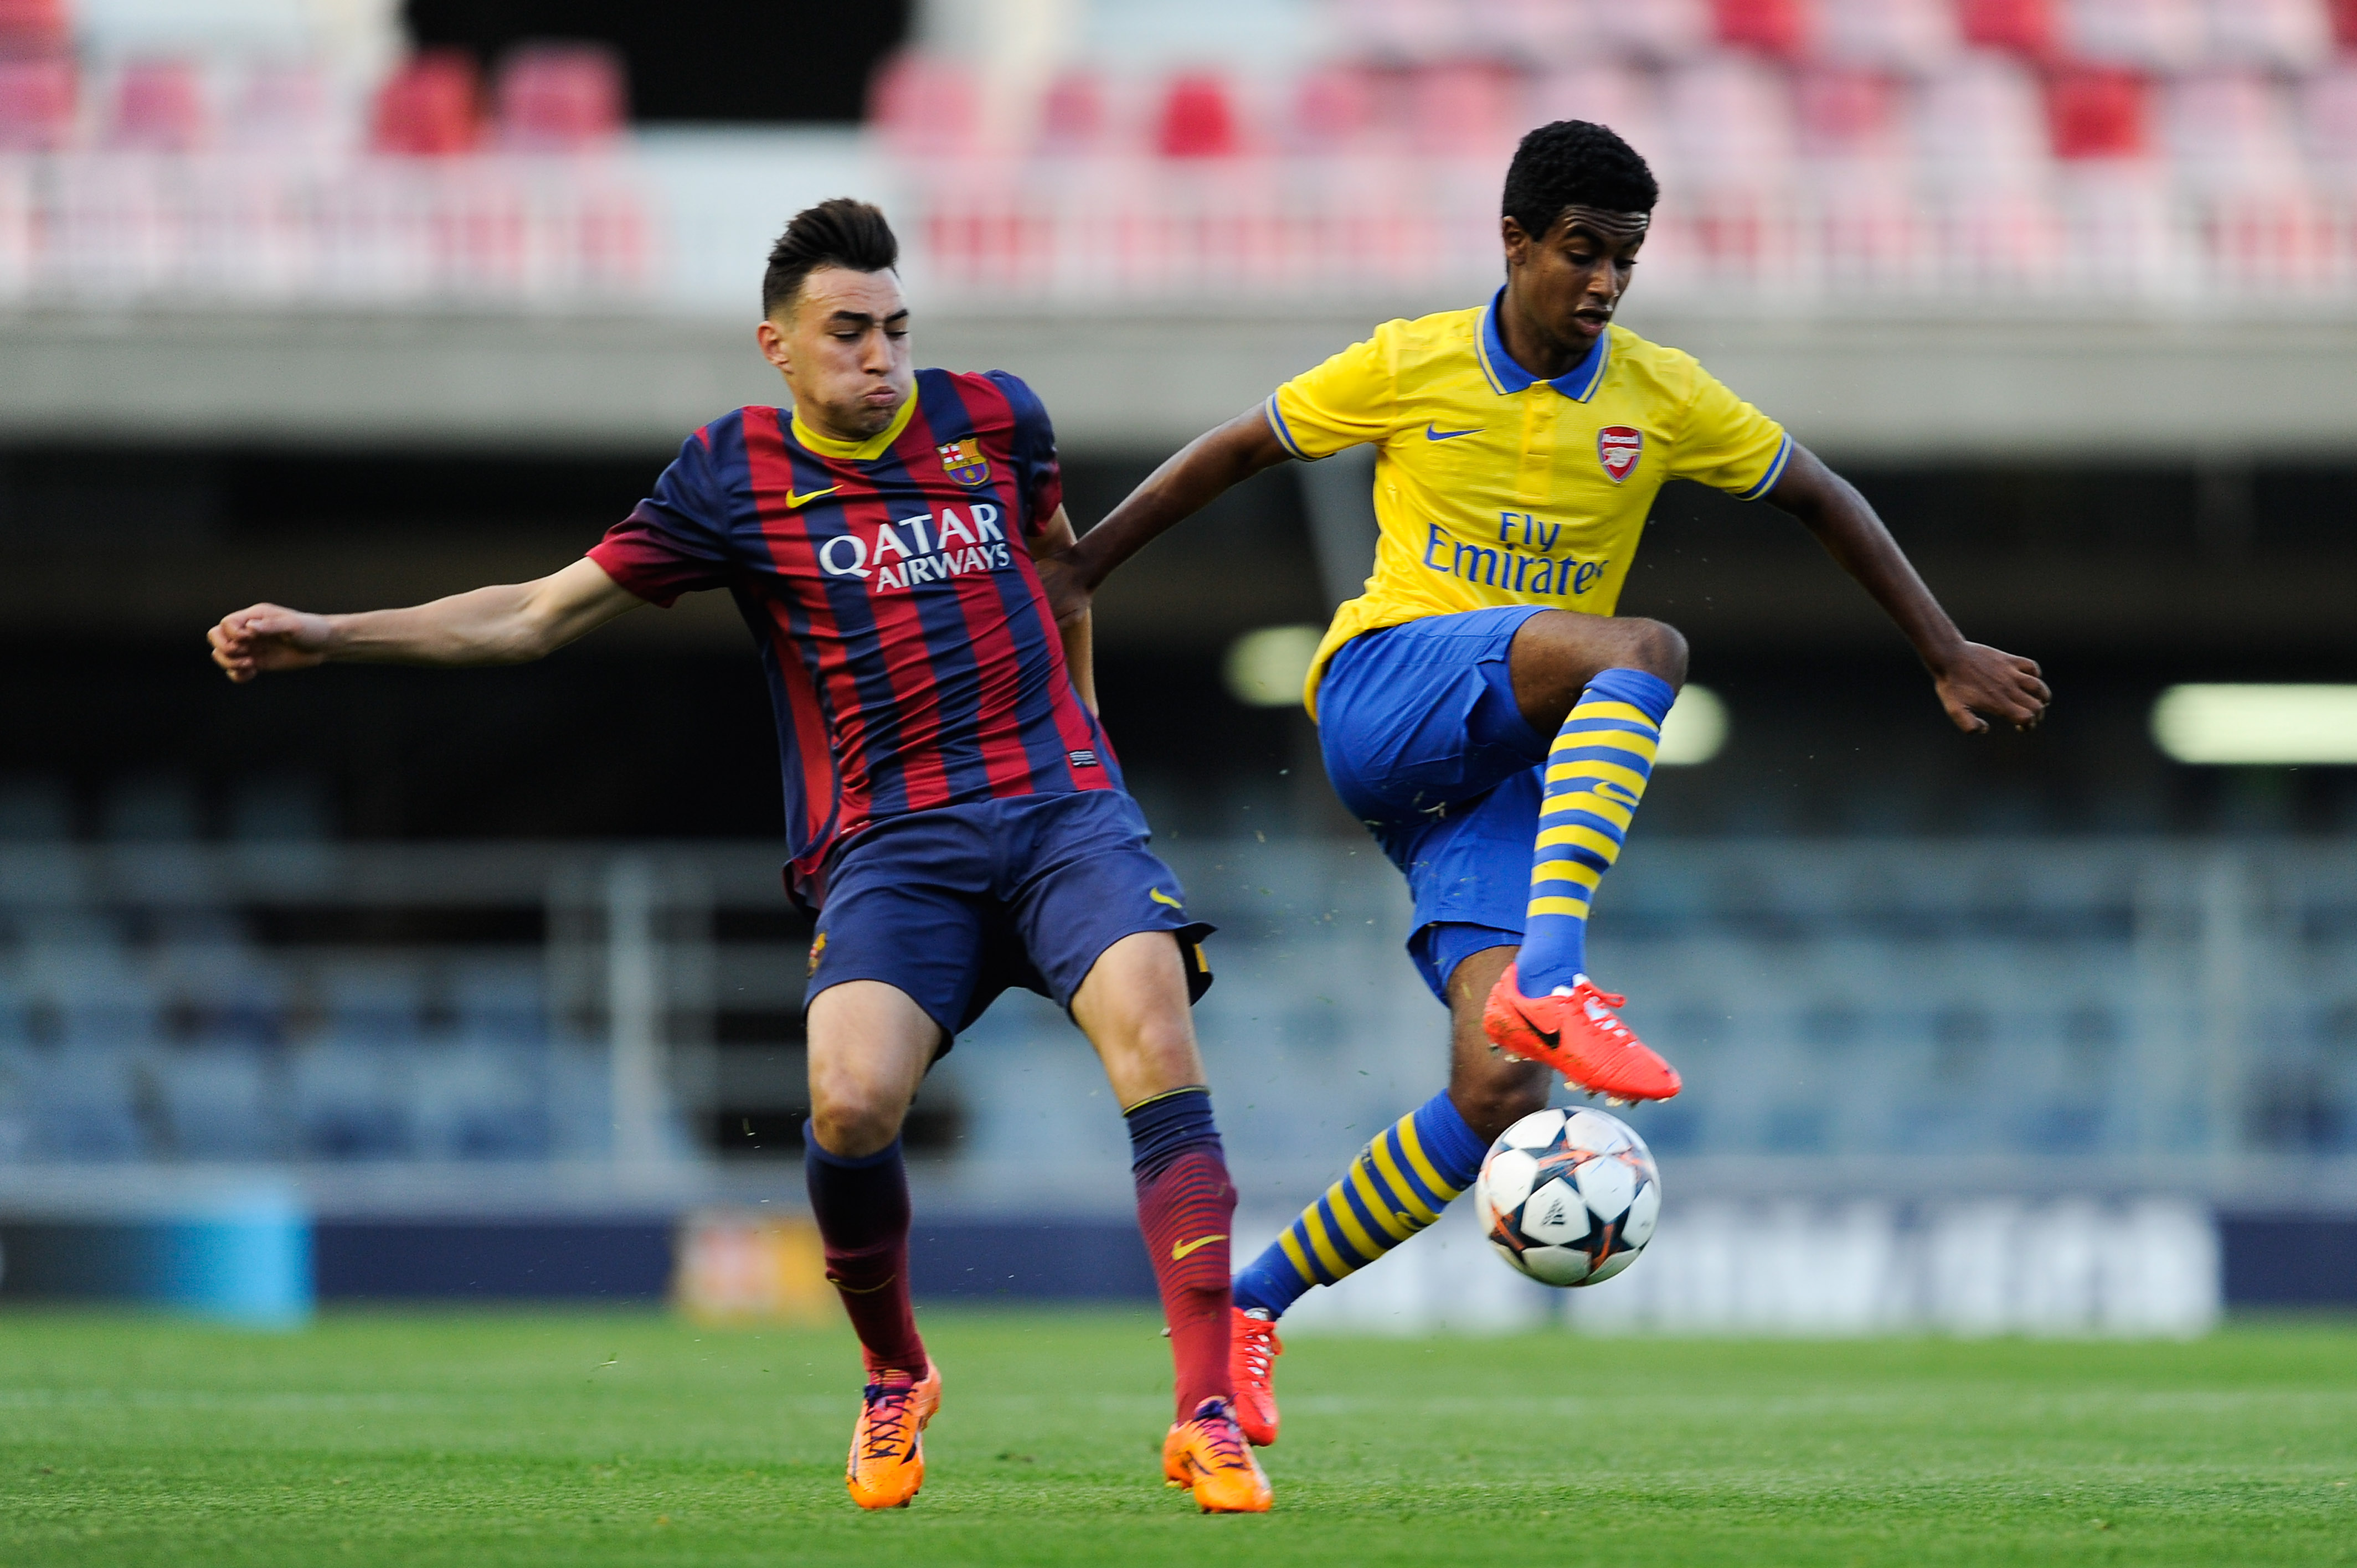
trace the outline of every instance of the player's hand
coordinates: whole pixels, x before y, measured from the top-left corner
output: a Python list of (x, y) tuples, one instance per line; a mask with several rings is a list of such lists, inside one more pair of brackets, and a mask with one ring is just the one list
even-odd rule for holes
[(1082, 583), (1063, 553), (1040, 557), (1035, 564), (1055, 619), (1060, 626), (1068, 625), (1089, 613), (1092, 603), (1093, 590)]
[(229, 615), (208, 632), (213, 660), (234, 682), (246, 682), (264, 672), (306, 669), (324, 662), (331, 628), (327, 617), (297, 611), (269, 604), (259, 604)]
[(2035, 661), (1984, 645), (1966, 642), (1955, 656), (1933, 671), (1937, 695), (1951, 719), (1960, 730), (1969, 734), (1986, 733), (1992, 718), (2011, 724), (2018, 731), (2036, 727), (2052, 697)]

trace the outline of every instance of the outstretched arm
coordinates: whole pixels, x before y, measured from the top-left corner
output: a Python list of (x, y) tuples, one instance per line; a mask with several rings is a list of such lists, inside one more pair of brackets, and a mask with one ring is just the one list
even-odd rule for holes
[(596, 562), (585, 558), (532, 583), (485, 587), (407, 608), (323, 616), (262, 603), (227, 616), (208, 633), (214, 660), (233, 682), (245, 682), (264, 672), (308, 668), (330, 660), (458, 666), (519, 663), (539, 659), (645, 602), (613, 580)]
[(1966, 733), (1986, 733), (1993, 717), (2025, 730), (2037, 725), (2051, 697), (2035, 661), (1966, 640), (1935, 599), (1862, 494), (1796, 442), (1783, 474), (1766, 499), (1801, 521), (1849, 575), (1858, 581), (1901, 628), (1934, 679), (1936, 694), (1953, 723)]
[(1159, 534), (1203, 507), (1235, 484), (1291, 456), (1270, 430), (1265, 413), (1257, 407), (1202, 435), (1162, 465), (1072, 547), (1039, 561), (1041, 575), (1060, 624), (1086, 612), (1095, 588), (1118, 566)]
[[(1100, 712), (1093, 681), (1092, 614), (1085, 603), (1077, 613), (1059, 619), (1058, 625), (1070, 676), (1076, 691), (1092, 714)], [(1076, 537), (1065, 509), (1060, 506), (1029, 543), (1033, 561), (1044, 567), (1048, 560), (1073, 548)]]

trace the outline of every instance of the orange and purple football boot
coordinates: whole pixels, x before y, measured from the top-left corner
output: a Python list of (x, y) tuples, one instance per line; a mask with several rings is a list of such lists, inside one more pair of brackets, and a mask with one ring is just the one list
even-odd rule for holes
[(1234, 1392), (1232, 1415), (1250, 1444), (1255, 1446), (1272, 1446), (1277, 1440), (1280, 1417), (1273, 1388), (1274, 1359), (1284, 1351), (1274, 1320), (1232, 1307), (1231, 1379)]
[(1628, 1101), (1665, 1100), (1679, 1093), (1683, 1082), (1674, 1069), (1641, 1042), (1612, 1011), (1626, 1004), (1626, 997), (1599, 991), (1584, 974), (1571, 986), (1536, 998), (1520, 993), (1517, 966), (1510, 964), (1493, 987), (1484, 1008), (1484, 1029), (1493, 1045), (1509, 1054), (1540, 1063), (1563, 1075), (1568, 1088)]
[(929, 1366), (921, 1379), (898, 1369), (879, 1369), (866, 1385), (849, 1454), (846, 1485), (853, 1498), (863, 1509), (906, 1508), (920, 1489), (924, 1475), (921, 1431), (940, 1407), (941, 1379), (937, 1367)]
[(1170, 1426), (1163, 1454), (1166, 1477), (1169, 1485), (1189, 1487), (1200, 1512), (1267, 1512), (1273, 1505), (1273, 1492), (1232, 1412), (1228, 1401), (1214, 1397), (1201, 1401), (1192, 1417)]

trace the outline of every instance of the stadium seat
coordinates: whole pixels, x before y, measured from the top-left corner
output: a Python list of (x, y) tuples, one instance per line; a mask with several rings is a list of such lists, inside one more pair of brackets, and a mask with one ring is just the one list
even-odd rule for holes
[(2054, 73), (2046, 83), (2047, 106), (2054, 156), (2065, 160), (2143, 158), (2154, 150), (2147, 126), (2147, 87), (2143, 79), (2130, 72), (2114, 70), (2075, 69)]
[(1479, 64), (1454, 64), (1421, 69), (1413, 76), (1410, 101), (1411, 145), (1418, 154), (1445, 156), (1506, 156), (1525, 127), (1519, 77), (1494, 67)]
[(2299, 116), (2302, 139), (2310, 166), (2326, 183), (2341, 191), (2357, 190), (2357, 66), (2344, 66), (2309, 77), (2299, 89)]
[(2055, 8), (2058, 0), (1957, 0), (1956, 16), (1962, 40), (1973, 47), (2005, 51), (2033, 59), (2045, 59), (2056, 49), (2059, 34)]
[(202, 75), (198, 62), (184, 58), (135, 60), (124, 66), (110, 92), (102, 143), (112, 150), (184, 154), (199, 149), (209, 139), (210, 125)]
[(1582, 63), (1553, 71), (1536, 80), (1529, 96), (1531, 117), (1535, 124), (1568, 118), (1585, 119), (1609, 126), (1648, 158), (1667, 158), (1667, 139), (1652, 73), (1615, 63)]
[(1244, 129), (1232, 82), (1223, 76), (1206, 71), (1187, 71), (1172, 77), (1165, 86), (1156, 120), (1154, 148), (1164, 158), (1183, 159), (1232, 157), (1244, 150)]
[(1800, 72), (1793, 81), (1793, 104), (1798, 144), (1803, 155), (1815, 158), (1898, 158), (1907, 149), (1900, 85), (1890, 77), (1878, 71), (1822, 68)]
[(337, 151), (349, 144), (350, 128), (339, 106), (338, 90), (323, 69), (306, 61), (264, 60), (248, 69), (231, 99), (221, 139), (226, 145), (242, 151), (299, 156)]
[(1377, 128), (1376, 91), (1367, 71), (1352, 66), (1329, 65), (1311, 69), (1296, 79), (1292, 91), (1286, 139), (1292, 149), (1307, 153), (1342, 153), (1361, 149)]
[(1106, 82), (1102, 71), (1077, 68), (1060, 71), (1049, 82), (1039, 103), (1037, 140), (1039, 151), (1052, 156), (1082, 156), (1106, 151), (1112, 142), (1114, 129)]
[(375, 152), (411, 156), (444, 156), (473, 151), (483, 135), (479, 74), (471, 57), (459, 50), (429, 49), (404, 62), (377, 91), (369, 142)]
[(1816, 26), (1817, 53), (1825, 59), (1854, 65), (1911, 71), (1929, 70), (1953, 58), (1961, 47), (1954, 10), (1946, 0), (1820, 0)]
[(77, 81), (75, 64), (70, 58), (60, 54), (0, 58), (0, 152), (47, 152), (63, 149), (72, 138)]
[(624, 65), (619, 53), (605, 46), (582, 43), (548, 43), (522, 46), (508, 55), (500, 65), (495, 91), (498, 144), (505, 150), (532, 153), (582, 153), (609, 146), (620, 136), (627, 116), (627, 92)]
[(1728, 47), (1754, 50), (1786, 59), (1798, 57), (1807, 50), (1813, 40), (1813, 6), (1806, 0), (1712, 0), (1714, 33), (1718, 42)]
[(2041, 175), (2050, 157), (2050, 135), (2036, 82), (2018, 62), (1996, 54), (1970, 54), (1927, 80), (1918, 98), (1914, 134), (1925, 173), (1942, 183), (2015, 183)]
[(2087, 63), (2158, 70), (2183, 69), (2200, 61), (2205, 43), (2204, 19), (2197, 0), (2063, 0), (2061, 42), (2070, 55)]
[(1650, 0), (1644, 5), (1606, 5), (1590, 7), (1584, 22), (1602, 53), (1651, 63), (1662, 63), (1688, 58), (1706, 48), (1715, 36), (1715, 15), (1707, 0)]
[(1751, 184), (1764, 175), (1778, 175), (1788, 167), (1793, 149), (1792, 117), (1787, 80), (1781, 71), (1737, 55), (1712, 56), (1669, 71), (1664, 79), (1663, 105), (1674, 166), (1680, 177), (1701, 185)]
[(2320, 0), (2205, 0), (2209, 59), (2292, 71), (2314, 70), (2330, 61), (2335, 42), (2330, 7)]
[(66, 0), (0, 0), (0, 59), (43, 58), (63, 53), (70, 45), (70, 22)]
[(905, 50), (884, 63), (869, 84), (868, 119), (893, 152), (910, 157), (952, 157), (969, 155), (976, 149), (980, 120), (980, 93), (970, 70), (961, 63)]

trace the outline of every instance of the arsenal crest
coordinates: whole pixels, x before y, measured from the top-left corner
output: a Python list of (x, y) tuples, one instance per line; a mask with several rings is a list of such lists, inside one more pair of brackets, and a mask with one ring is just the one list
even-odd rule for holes
[(1615, 425), (1602, 428), (1598, 434), (1598, 452), (1600, 464), (1609, 478), (1617, 484), (1623, 482), (1639, 462), (1643, 446), (1643, 434), (1633, 427)]
[(977, 487), (987, 481), (990, 472), (988, 461), (979, 453), (974, 438), (943, 444), (938, 446), (945, 474), (955, 482), (967, 487)]

